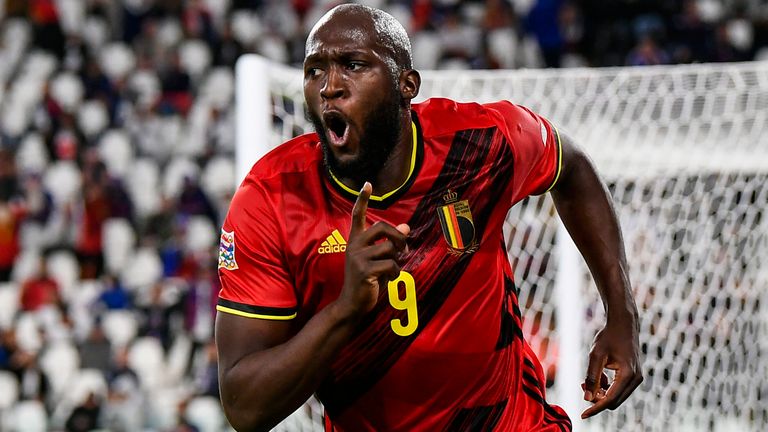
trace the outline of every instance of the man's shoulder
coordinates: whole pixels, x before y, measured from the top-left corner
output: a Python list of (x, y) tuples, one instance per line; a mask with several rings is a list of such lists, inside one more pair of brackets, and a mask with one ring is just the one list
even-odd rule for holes
[(300, 174), (315, 170), (322, 155), (319, 146), (319, 141), (316, 133), (308, 133), (289, 140), (271, 150), (256, 162), (246, 177), (246, 181), (268, 181), (273, 178), (292, 173)]
[(487, 103), (469, 102), (460, 102), (445, 98), (431, 98), (419, 103), (413, 104), (412, 107), (425, 131), (425, 135), (440, 135), (461, 130), (486, 128), (520, 120), (530, 113), (528, 109), (505, 100)]

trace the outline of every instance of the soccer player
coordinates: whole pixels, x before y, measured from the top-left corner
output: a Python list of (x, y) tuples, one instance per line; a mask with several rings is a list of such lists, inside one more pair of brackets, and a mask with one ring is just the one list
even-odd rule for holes
[[(411, 105), (421, 86), (419, 73), (412, 69), (410, 44), (405, 30), (393, 17), (379, 10), (352, 4), (332, 8), (313, 28), (306, 43), (304, 94), (316, 131), (284, 143), (256, 163), (234, 196), (222, 230), (219, 263), (222, 284), (216, 326), (222, 403), (229, 421), (237, 430), (268, 430), (315, 393), (324, 405), (328, 431), (568, 431), (572, 425), (564, 410), (545, 402), (545, 379), (539, 362), (523, 338), (515, 285), (501, 229), (509, 207), (532, 194), (551, 193), (562, 218), (592, 271), (607, 311), (607, 323), (595, 338), (583, 387), (586, 399), (595, 403), (582, 414), (586, 417), (620, 405), (642, 381), (638, 357), (638, 318), (629, 283), (620, 230), (606, 190), (586, 156), (546, 119), (507, 100), (484, 105), (437, 99)], [(612, 384), (603, 374), (604, 368), (616, 370)]]

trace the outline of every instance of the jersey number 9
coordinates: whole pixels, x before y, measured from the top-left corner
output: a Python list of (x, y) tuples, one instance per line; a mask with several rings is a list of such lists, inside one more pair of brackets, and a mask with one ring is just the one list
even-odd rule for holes
[[(414, 333), (418, 326), (417, 300), (415, 289), (415, 281), (412, 275), (402, 270), (397, 278), (388, 282), (388, 294), (390, 303), (394, 309), (407, 311), (407, 322), (404, 326), (402, 319), (391, 319), (391, 327), (394, 333), (403, 337), (408, 336)], [(404, 292), (405, 296), (401, 299), (399, 287), (401, 283), (404, 285)]]

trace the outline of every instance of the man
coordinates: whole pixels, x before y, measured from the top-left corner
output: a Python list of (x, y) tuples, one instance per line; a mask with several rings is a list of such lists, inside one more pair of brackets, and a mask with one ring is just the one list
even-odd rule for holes
[[(411, 105), (419, 89), (420, 75), (412, 69), (410, 46), (405, 30), (385, 12), (358, 5), (341, 5), (328, 12), (311, 31), (306, 44), (304, 90), (309, 113), (317, 132), (288, 141), (256, 163), (236, 194), (222, 230), (219, 265), (222, 283), (216, 325), (222, 403), (229, 421), (238, 430), (268, 430), (315, 393), (324, 404), (328, 431), (560, 431), (572, 429), (566, 413), (544, 400), (544, 375), (537, 359), (522, 337), (520, 312), (501, 228), (510, 205), (530, 195), (551, 189), (560, 214), (592, 270), (607, 309), (608, 322), (595, 340), (584, 385), (585, 399), (595, 403), (582, 414), (586, 417), (619, 406), (642, 381), (638, 360), (638, 321), (617, 221), (605, 189), (585, 155), (540, 116), (506, 101), (481, 106), (438, 99)], [(615, 379), (609, 387), (603, 368), (615, 369)]]

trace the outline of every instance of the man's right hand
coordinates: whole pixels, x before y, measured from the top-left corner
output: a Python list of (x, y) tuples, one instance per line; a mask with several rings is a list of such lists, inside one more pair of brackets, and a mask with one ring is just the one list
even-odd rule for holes
[(372, 185), (367, 181), (360, 192), (352, 210), (351, 219), (351, 227), (346, 251), (344, 284), (337, 303), (348, 316), (359, 317), (372, 310), (378, 299), (380, 285), (397, 278), (400, 272), (398, 256), (407, 249), (406, 240), (410, 227), (406, 224), (401, 224), (395, 227), (385, 222), (377, 222), (366, 229), (366, 215), (369, 199), (372, 192)]

